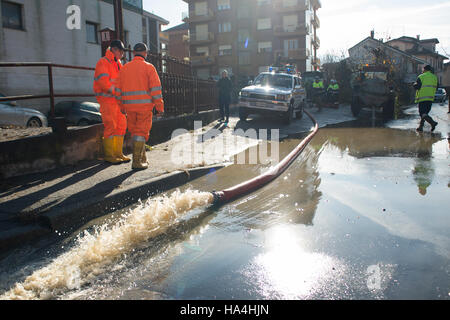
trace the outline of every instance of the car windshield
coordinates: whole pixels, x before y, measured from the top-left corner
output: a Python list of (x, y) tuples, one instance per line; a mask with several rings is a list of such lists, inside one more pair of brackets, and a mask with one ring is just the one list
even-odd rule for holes
[(264, 86), (277, 87), (292, 88), (292, 77), (284, 75), (274, 74), (260, 74), (255, 80), (254, 84)]
[(99, 106), (99, 105), (88, 103), (82, 103), (80, 106), (80, 108), (88, 111), (95, 112), (99, 112), (100, 107)]

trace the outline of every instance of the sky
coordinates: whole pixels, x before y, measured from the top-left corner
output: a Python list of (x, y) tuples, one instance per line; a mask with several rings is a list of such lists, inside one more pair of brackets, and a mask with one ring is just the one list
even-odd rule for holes
[[(413, 37), (420, 35), (421, 39), (436, 38), (441, 42), (437, 45), (438, 52), (450, 58), (450, 0), (321, 0), (322, 6), (318, 13), (321, 24), (318, 34), (321, 44), (319, 56), (327, 54), (337, 55), (348, 54), (348, 49), (369, 36), (371, 30), (375, 30), (375, 38), (380, 39), (397, 38), (403, 35)], [(188, 4), (181, 0), (143, 0), (145, 10), (152, 12), (170, 21), (169, 28), (182, 23), (182, 12), (188, 12)]]

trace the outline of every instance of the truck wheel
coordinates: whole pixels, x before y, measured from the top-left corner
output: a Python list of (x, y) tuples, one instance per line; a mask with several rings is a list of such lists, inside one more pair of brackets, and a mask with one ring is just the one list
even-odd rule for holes
[(390, 120), (394, 118), (395, 101), (395, 97), (394, 99), (391, 99), (384, 104), (383, 107), (383, 117), (385, 121)]
[(241, 108), (239, 110), (239, 117), (241, 121), (246, 121), (248, 116), (248, 112), (245, 110)]
[(300, 104), (300, 107), (296, 114), (296, 119), (300, 119), (299, 120), (303, 118), (303, 116), (304, 104), (302, 104), (304, 103)]
[(284, 120), (285, 124), (289, 125), (290, 124), (293, 122), (295, 112), (293, 103), (291, 103), (289, 108), (287, 112), (284, 117)]

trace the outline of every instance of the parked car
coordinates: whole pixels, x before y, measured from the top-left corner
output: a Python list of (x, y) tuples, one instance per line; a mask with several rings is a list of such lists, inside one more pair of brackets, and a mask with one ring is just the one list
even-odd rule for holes
[(55, 107), (55, 117), (64, 117), (68, 125), (85, 126), (93, 124), (102, 123), (102, 120), (100, 112), (100, 105), (97, 103), (88, 102), (68, 101), (64, 101), (56, 104)]
[(435, 94), (434, 102), (438, 102), (443, 103), (446, 101), (446, 94), (447, 96), (446, 90), (442, 88), (438, 88)]
[[(9, 102), (0, 102), (0, 125), (12, 125), (26, 127), (48, 127), (48, 122), (47, 117), (42, 113), (36, 110), (30, 108), (22, 107), (18, 106), (15, 101)], [(6, 97), (5, 95), (0, 93), (0, 97)]]
[(288, 124), (292, 122), (294, 118), (301, 119), (303, 115), (303, 111), (306, 101), (306, 92), (301, 83), (301, 78), (294, 74), (287, 73), (286, 72), (264, 72), (258, 75), (255, 80), (251, 85), (243, 88), (240, 93), (239, 104), (239, 116), (241, 121), (245, 121), (250, 114), (260, 114), (272, 116), (275, 115), (279, 116)]

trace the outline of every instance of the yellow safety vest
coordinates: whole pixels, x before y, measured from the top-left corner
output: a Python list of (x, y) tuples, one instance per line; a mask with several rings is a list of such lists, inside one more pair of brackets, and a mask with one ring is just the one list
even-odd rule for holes
[(313, 88), (324, 88), (323, 82), (321, 80), (320, 82), (316, 83), (318, 82), (314, 82), (313, 84)]
[(336, 90), (334, 91), (339, 90), (339, 85), (337, 84), (333, 84), (335, 85), (330, 84), (328, 88), (328, 90)]
[(422, 86), (421, 87), (416, 93), (416, 97), (415, 102), (418, 103), (426, 101), (434, 101), (435, 94), (437, 89), (438, 81), (437, 77), (432, 73), (428, 71), (418, 76), (421, 81)]

